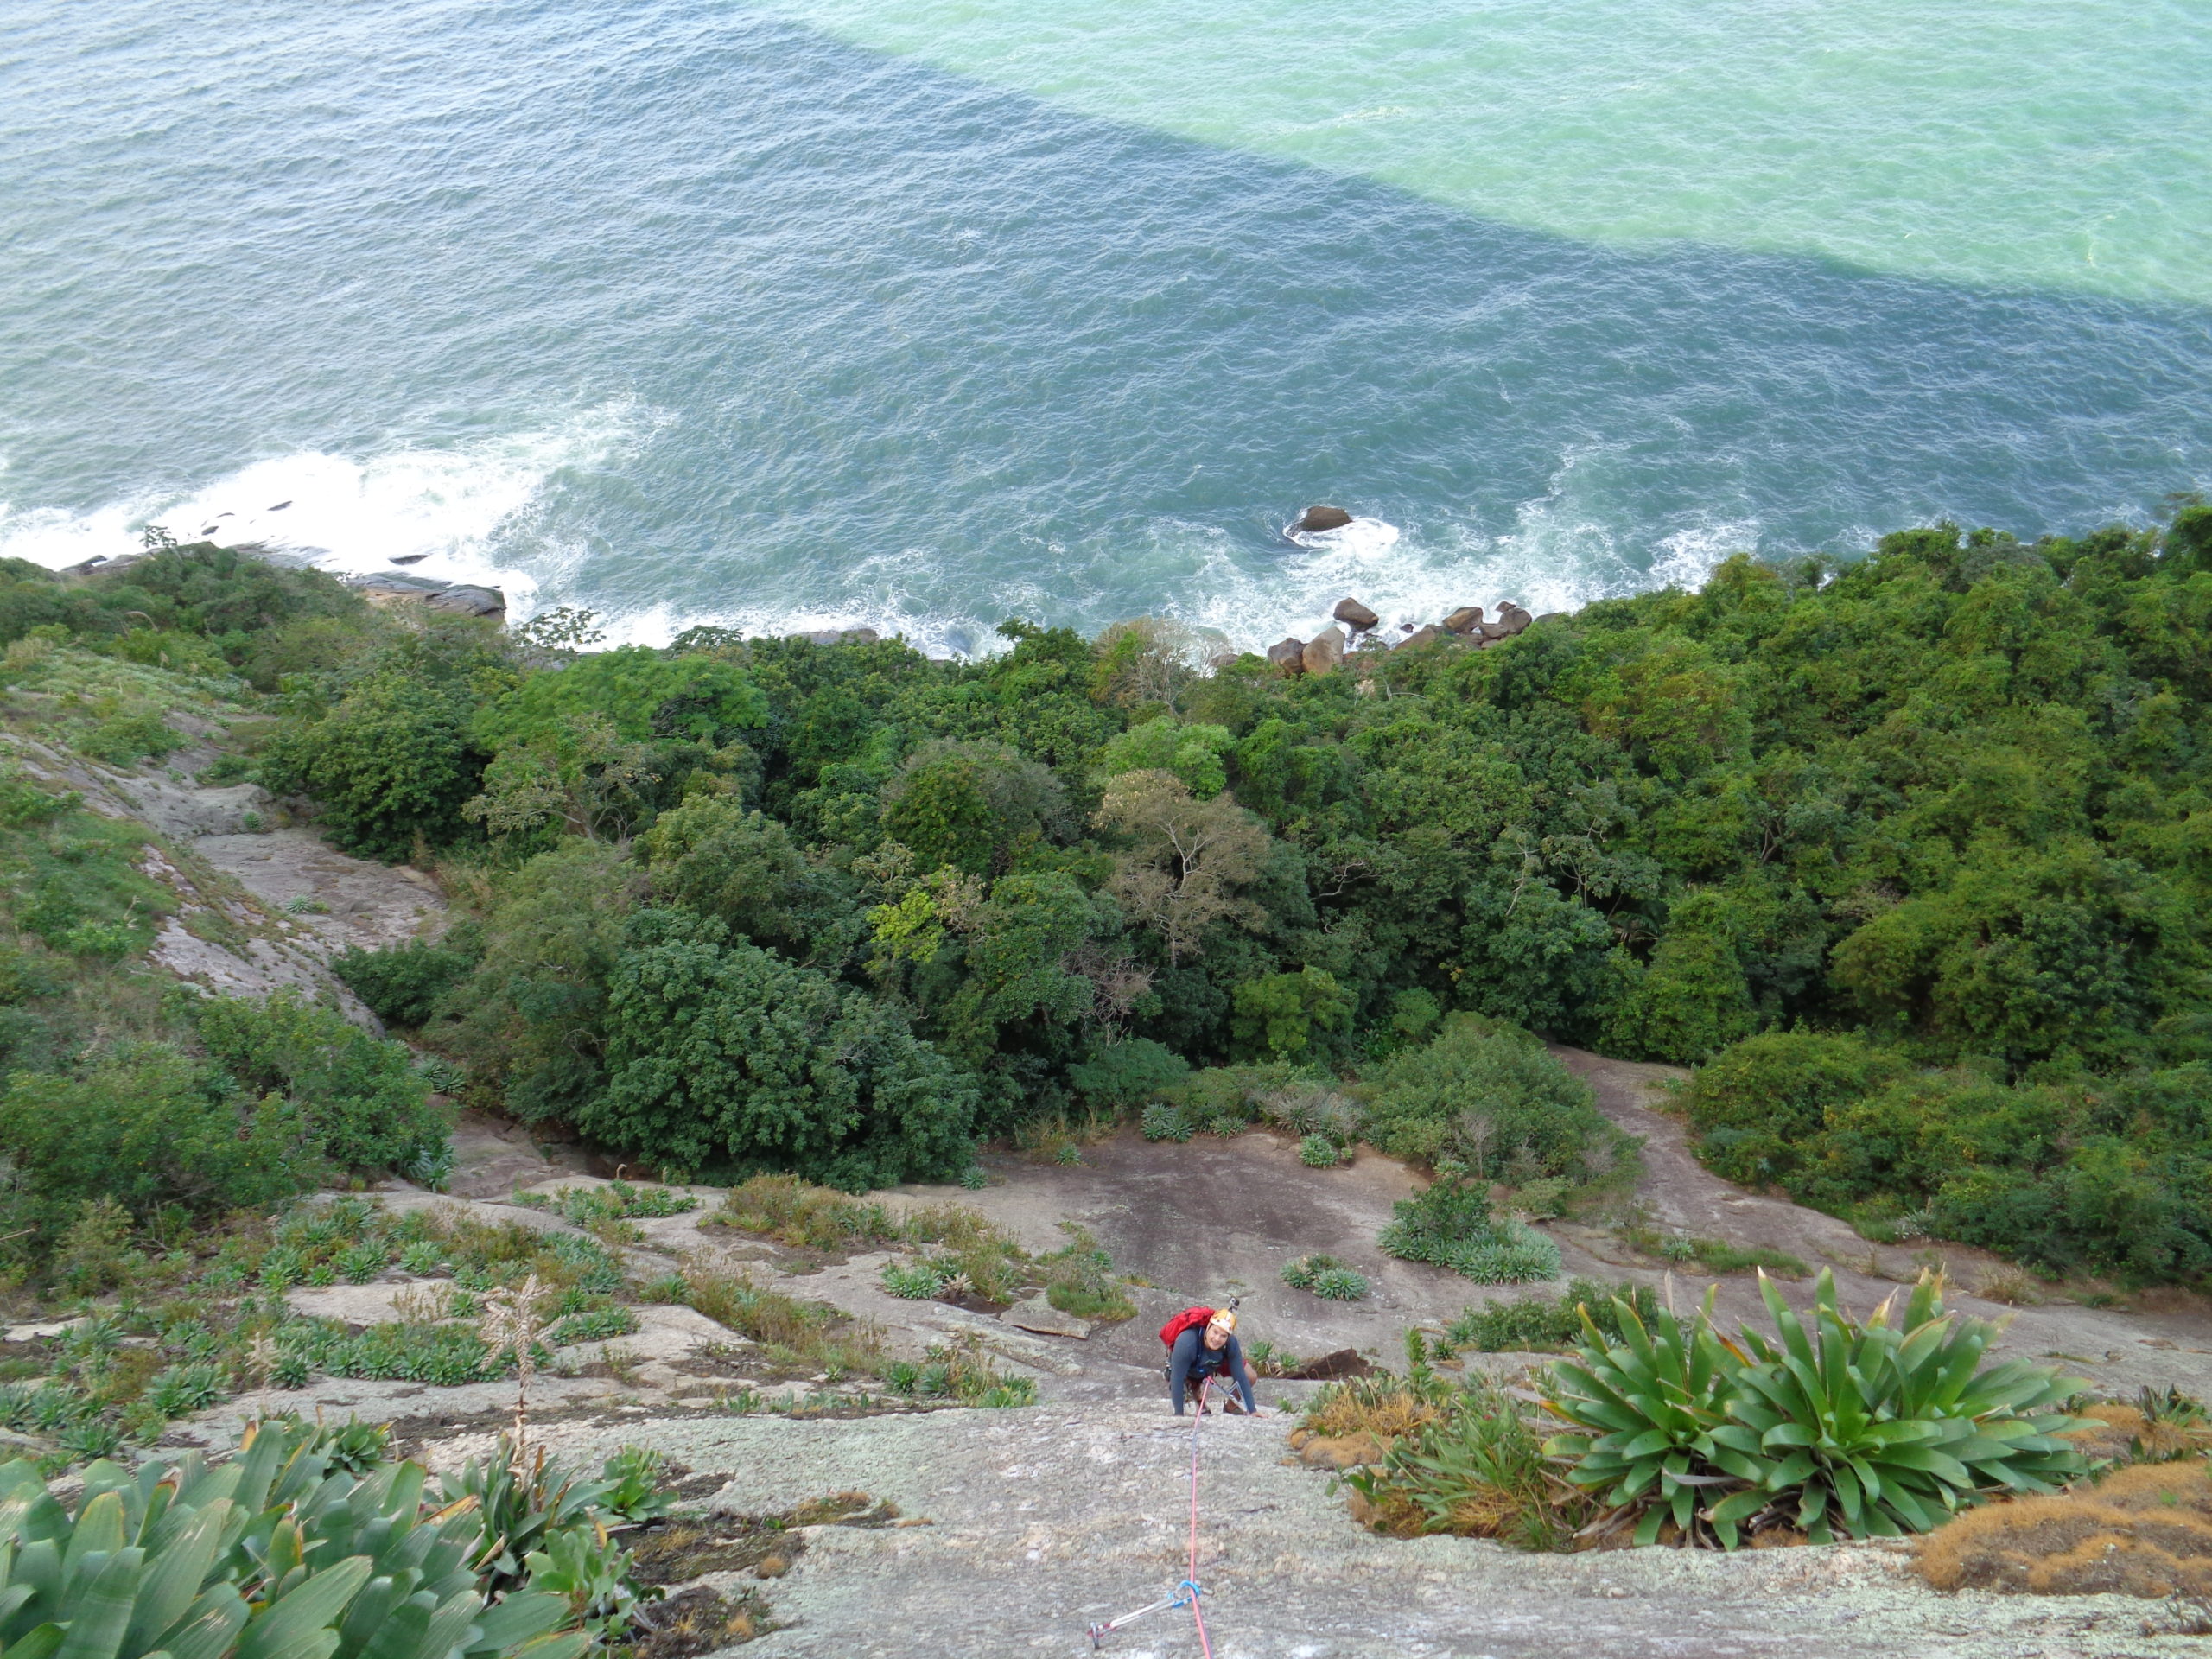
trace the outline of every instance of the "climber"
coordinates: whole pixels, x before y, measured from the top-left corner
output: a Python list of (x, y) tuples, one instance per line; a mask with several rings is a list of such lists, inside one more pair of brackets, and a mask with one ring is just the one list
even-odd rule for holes
[(1177, 1415), (1184, 1414), (1186, 1393), (1194, 1392), (1209, 1377), (1222, 1378), (1233, 1388), (1224, 1410), (1257, 1415), (1252, 1377), (1236, 1334), (1235, 1310), (1193, 1307), (1176, 1315), (1160, 1331), (1160, 1336), (1168, 1350), (1166, 1373), (1170, 1397)]

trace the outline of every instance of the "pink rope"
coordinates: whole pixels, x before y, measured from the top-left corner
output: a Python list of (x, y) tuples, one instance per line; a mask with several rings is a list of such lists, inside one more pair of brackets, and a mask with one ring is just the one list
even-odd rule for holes
[(1212, 1379), (1210, 1376), (1201, 1381), (1194, 1413), (1192, 1440), (1190, 1523), (1187, 1580), (1192, 1590), (1190, 1603), (1205, 1659), (1212, 1659), (1210, 1640), (1204, 1622), (1196, 1581), (1198, 1561), (1198, 1478), (1199, 1459), (1198, 1427), (1206, 1410)]

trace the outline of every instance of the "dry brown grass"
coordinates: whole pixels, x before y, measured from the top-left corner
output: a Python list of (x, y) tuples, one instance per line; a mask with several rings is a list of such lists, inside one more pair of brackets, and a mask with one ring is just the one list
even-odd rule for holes
[(1304, 1443), (1298, 1437), (1336, 1439), (1364, 1433), (1387, 1444), (1440, 1420), (1443, 1413), (1438, 1402), (1401, 1380), (1387, 1376), (1349, 1380), (1322, 1390), (1307, 1410), (1294, 1439), (1294, 1445)]
[(792, 1361), (818, 1370), (835, 1365), (855, 1374), (880, 1375), (889, 1358), (880, 1330), (869, 1322), (851, 1320), (828, 1305), (805, 1303), (756, 1283), (747, 1275), (715, 1272), (694, 1262), (687, 1265), (684, 1274), (686, 1303), (708, 1318), (759, 1343), (773, 1356), (779, 1351)]
[(2212, 1463), (2192, 1461), (2137, 1465), (2114, 1472), (2096, 1484), (2061, 1494), (1993, 1504), (1964, 1513), (1929, 1535), (1916, 1552), (1916, 1568), (1938, 1590), (1972, 1588), (2012, 1593), (2077, 1594), (2111, 1592), (2152, 1598), (2212, 1595)]
[(2092, 1462), (2159, 1461), (2182, 1456), (2198, 1450), (2212, 1450), (2212, 1425), (2186, 1425), (2153, 1420), (2134, 1407), (2112, 1402), (2102, 1402), (2088, 1407), (2078, 1414), (2086, 1421), (2064, 1435)]

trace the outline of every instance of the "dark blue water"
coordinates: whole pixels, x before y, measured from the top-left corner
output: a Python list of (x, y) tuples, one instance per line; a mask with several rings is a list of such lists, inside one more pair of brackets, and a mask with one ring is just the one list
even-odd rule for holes
[[(1382, 187), (1067, 113), (721, 5), (268, 4), (244, 13), (187, 4), (18, 9), (0, 92), (0, 545), (54, 563), (119, 545), (141, 520), (285, 537), (352, 569), (429, 550), (423, 571), (500, 572), (525, 602), (589, 604), (647, 638), (699, 619), (760, 628), (863, 620), (969, 647), (1009, 612), (1084, 626), (1164, 611), (1253, 640), (1307, 626), (1344, 590), (1396, 617), (1510, 594), (1537, 607), (1698, 575), (1726, 550), (1864, 547), (1878, 531), (1945, 516), (2034, 533), (2137, 518), (2212, 474), (2212, 333), (2204, 313), (2033, 290), (1989, 292), (1719, 250), (1630, 254), (1484, 222)], [(1341, 546), (1291, 547), (1277, 527), (1321, 499), (1376, 520)]]

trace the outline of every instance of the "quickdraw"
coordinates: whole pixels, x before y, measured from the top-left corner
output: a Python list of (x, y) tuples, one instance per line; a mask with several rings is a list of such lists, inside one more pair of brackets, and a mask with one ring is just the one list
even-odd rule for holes
[(1197, 1583), (1199, 1457), (1198, 1427), (1207, 1411), (1208, 1398), (1215, 1379), (1210, 1376), (1201, 1382), (1192, 1413), (1192, 1446), (1190, 1477), (1190, 1523), (1187, 1578), (1177, 1586), (1173, 1594), (1106, 1622), (1087, 1627), (1093, 1650), (1099, 1649), (1106, 1635), (1152, 1613), (1187, 1606), (1192, 1611), (1205, 1659), (1213, 1659), (1200, 1604), (1202, 1587)]

